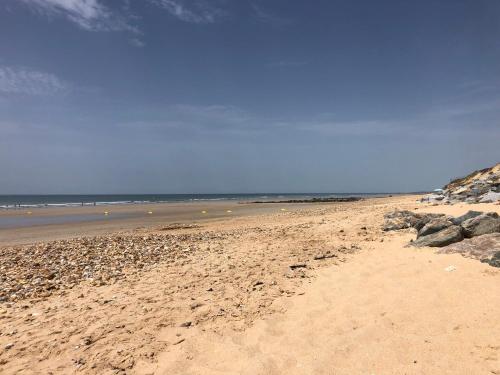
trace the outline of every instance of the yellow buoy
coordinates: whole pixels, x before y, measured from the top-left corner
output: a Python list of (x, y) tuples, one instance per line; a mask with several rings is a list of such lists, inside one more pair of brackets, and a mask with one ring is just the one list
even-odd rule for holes
[(109, 214), (107, 210), (106, 212), (105, 210), (104, 215), (108, 215)]
[(152, 211), (148, 211), (148, 215), (149, 213), (150, 215), (154, 213)]
[(233, 212), (230, 210), (225, 211), (228, 213), (229, 213)]
[(281, 208), (281, 211), (286, 211), (286, 209), (285, 208)]
[(27, 214), (30, 215), (33, 213), (30, 211), (28, 211)]
[(206, 214), (207, 212), (208, 211), (203, 211), (205, 210), (201, 211), (202, 214)]

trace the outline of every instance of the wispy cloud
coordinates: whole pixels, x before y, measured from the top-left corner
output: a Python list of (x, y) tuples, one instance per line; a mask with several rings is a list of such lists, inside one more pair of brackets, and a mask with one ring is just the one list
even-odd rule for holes
[(261, 22), (269, 24), (276, 27), (284, 27), (289, 25), (293, 22), (292, 19), (279, 16), (270, 12), (266, 10), (262, 7), (252, 2), (252, 7), (257, 18)]
[(0, 66), (0, 92), (15, 94), (40, 95), (53, 95), (58, 93), (65, 92), (70, 88), (69, 84), (52, 74), (24, 68), (19, 68)]
[(39, 13), (49, 16), (61, 16), (76, 24), (83, 29), (90, 31), (116, 31), (125, 30), (138, 33), (138, 30), (127, 22), (126, 18), (112, 12), (109, 8), (105, 6), (98, 0), (19, 0), (28, 5), (33, 10)]
[(158, 5), (180, 20), (191, 23), (202, 24), (214, 23), (219, 19), (227, 15), (227, 12), (217, 5), (214, 1), (196, 0), (149, 0), (154, 4)]
[(168, 107), (154, 114), (154, 120), (142, 118), (120, 125), (142, 132), (146, 128), (160, 136), (189, 136), (215, 137), (226, 136), (245, 137), (250, 136), (281, 137), (292, 134), (301, 137), (417, 137), (447, 136), (461, 134), (473, 134), (487, 131), (492, 135), (499, 135), (500, 128), (497, 121), (482, 121), (481, 119), (491, 111), (499, 108), (498, 100), (481, 105), (459, 108), (455, 106), (434, 108), (407, 118), (371, 119), (354, 118), (348, 119), (341, 119), (334, 114), (328, 113), (313, 114), (307, 118), (302, 118), (286, 116), (274, 117), (255, 114), (238, 107), (227, 105), (210, 105), (206, 106), (178, 105)]
[(131, 45), (136, 47), (141, 48), (145, 46), (145, 43), (139, 38), (130, 38), (129, 41)]

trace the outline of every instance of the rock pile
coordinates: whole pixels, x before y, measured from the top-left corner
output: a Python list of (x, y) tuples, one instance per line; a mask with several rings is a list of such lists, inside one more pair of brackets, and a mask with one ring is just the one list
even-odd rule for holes
[(385, 215), (384, 231), (408, 228), (414, 228), (417, 232), (417, 239), (408, 245), (418, 247), (447, 247), (445, 251), (472, 254), (478, 259), (485, 261), (492, 265), (500, 264), (495, 257), (496, 251), (500, 252), (500, 216), (494, 212), (484, 213), (476, 211), (470, 211), (459, 217), (446, 216), (442, 214), (424, 214), (407, 211), (395, 211)]
[(460, 202), (473, 203), (488, 203), (500, 201), (500, 162), (493, 167), (473, 172), (465, 177), (453, 180), (442, 189), (437, 189), (434, 193), (424, 196), (421, 200), (422, 202), (437, 203), (452, 204)]
[(437, 253), (459, 253), (466, 257), (477, 259), (484, 263), (487, 263), (495, 267), (500, 267), (500, 233), (494, 233), (490, 234), (486, 234), (468, 239), (464, 239), (463, 241), (449, 245), (440, 249)]

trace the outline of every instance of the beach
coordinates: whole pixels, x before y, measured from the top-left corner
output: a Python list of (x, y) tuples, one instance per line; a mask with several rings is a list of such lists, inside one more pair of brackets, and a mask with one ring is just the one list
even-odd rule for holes
[(30, 208), (4, 210), (0, 210), (0, 245), (10, 245), (28, 243), (45, 240), (63, 239), (78, 236), (104, 234), (124, 230), (132, 230), (143, 227), (148, 227), (170, 223), (188, 223), (202, 221), (211, 221), (260, 214), (281, 212), (281, 209), (294, 210), (313, 207), (314, 205), (306, 203), (292, 205), (272, 204), (260, 204), (248, 202), (230, 201), (204, 201), (202, 202), (156, 203), (71, 207)]
[[(384, 214), (396, 210), (462, 215), (470, 209), (500, 212), (500, 206), (489, 203), (475, 204), (435, 205), (419, 203), (420, 195), (405, 195), (339, 203), (242, 205), (232, 202), (124, 206), (110, 208), (107, 216), (124, 215), (120, 218), (0, 229), (0, 249), (10, 262), (4, 269), (3, 287), (16, 281), (27, 286), (15, 296), (7, 295), (0, 304), (0, 372), (7, 374), (69, 374), (427, 374), (500, 374), (500, 269), (457, 254), (437, 254), (435, 248), (405, 247), (416, 235), (412, 229), (383, 232)], [(104, 215), (102, 206), (35, 210), (29, 215)], [(33, 280), (33, 265), (55, 272), (47, 282), (50, 287), (39, 288)], [(11, 211), (0, 215), (27, 215)], [(90, 272), (82, 279), (81, 268)]]

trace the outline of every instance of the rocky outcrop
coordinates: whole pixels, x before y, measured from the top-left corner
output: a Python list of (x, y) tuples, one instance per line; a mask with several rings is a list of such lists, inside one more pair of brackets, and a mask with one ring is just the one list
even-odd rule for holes
[(419, 231), (418, 229), (417, 238), (418, 238), (432, 234), (440, 231), (449, 227), (453, 225), (453, 223), (445, 217), (443, 216), (444, 217), (433, 218), (426, 223)]
[(385, 214), (384, 217), (384, 224), (382, 228), (385, 231), (402, 230), (400, 229), (414, 228), (418, 231), (422, 229), (427, 223), (433, 219), (443, 217), (446, 215), (442, 214), (437, 214), (427, 213), (421, 214), (410, 211), (404, 210), (397, 210), (392, 212)]
[(462, 228), (459, 226), (453, 225), (434, 233), (421, 237), (414, 241), (409, 244), (416, 247), (426, 247), (424, 246), (433, 247), (442, 247), (453, 243), (458, 242), (463, 240)]
[(438, 253), (458, 253), (464, 256), (482, 261), (496, 267), (500, 267), (500, 233), (495, 233), (491, 234), (487, 234), (468, 239), (464, 239), (463, 241), (446, 246), (439, 250)]
[(437, 204), (441, 203), (452, 204), (461, 202), (474, 203), (500, 202), (500, 162), (493, 167), (473, 172), (465, 177), (453, 180), (442, 189), (438, 189), (432, 194), (424, 196), (420, 201)]
[[(484, 213), (477, 211), (469, 211), (464, 215), (457, 217), (446, 216), (442, 214), (418, 213), (407, 211), (395, 211), (385, 215), (385, 221), (383, 227), (384, 231), (412, 228), (417, 231), (417, 239), (408, 245), (418, 247), (444, 247), (461, 241), (465, 238), (470, 238), (483, 237), (486, 235), (496, 235), (500, 233), (500, 216), (495, 212)], [(478, 242), (484, 247), (489, 242)], [(471, 246), (476, 246), (473, 242)]]
[(465, 220), (461, 225), (463, 229), (464, 235), (466, 238), (470, 238), (487, 234), (496, 233), (500, 232), (500, 219), (496, 213), (492, 212), (493, 213), (482, 214), (473, 218)]
[(451, 221), (454, 225), (460, 225), (465, 221), (469, 219), (473, 218), (482, 214), (482, 213), (483, 212), (470, 210), (465, 214), (455, 218), (452, 218)]

